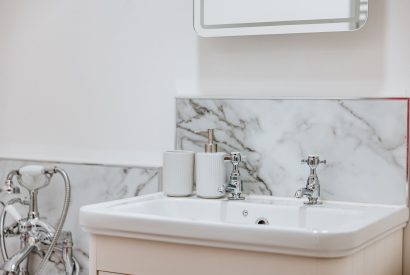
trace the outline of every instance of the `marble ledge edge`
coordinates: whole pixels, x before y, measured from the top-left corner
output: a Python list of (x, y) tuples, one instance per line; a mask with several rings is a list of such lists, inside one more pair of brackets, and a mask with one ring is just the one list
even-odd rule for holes
[(323, 96), (229, 96), (211, 95), (207, 96), (193, 95), (179, 95), (175, 97), (175, 100), (185, 100), (189, 99), (196, 100), (397, 100), (410, 101), (410, 97), (400, 96), (379, 96), (381, 97), (359, 96), (355, 97), (355, 96), (340, 97), (334, 96), (335, 97)]
[(67, 164), (90, 165), (112, 167), (146, 168), (158, 169), (162, 169), (162, 152), (153, 152), (135, 151), (131, 152), (117, 151), (106, 151), (88, 150), (75, 148), (75, 149), (66, 147), (38, 146), (16, 145), (10, 145), (0, 144), (0, 159), (3, 160), (29, 161), (38, 162), (51, 162)]

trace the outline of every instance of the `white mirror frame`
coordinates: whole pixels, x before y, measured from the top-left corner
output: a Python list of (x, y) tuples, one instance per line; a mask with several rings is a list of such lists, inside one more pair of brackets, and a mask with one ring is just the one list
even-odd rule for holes
[[(218, 1), (221, 7), (226, 9), (229, 6), (229, 10), (225, 10), (226, 14), (234, 13), (239, 11), (233, 6), (230, 6), (231, 0), (194, 0), (194, 27), (199, 36), (204, 37), (242, 36), (249, 35), (283, 34), (294, 33), (305, 33), (328, 32), (355, 31), (363, 27), (367, 21), (368, 15), (368, 0), (349, 0), (354, 8), (351, 13), (354, 16), (346, 16), (337, 18), (300, 20), (285, 20), (266, 22), (258, 20), (254, 22), (246, 21), (236, 22), (225, 20), (230, 23), (217, 23), (205, 24), (205, 17), (214, 16), (205, 14), (206, 11), (205, 6), (205, 1)], [(272, 0), (272, 5), (265, 8), (271, 10), (275, 8)], [(239, 10), (243, 14), (247, 12), (242, 9)], [(220, 14), (219, 15), (219, 21), (223, 21)]]

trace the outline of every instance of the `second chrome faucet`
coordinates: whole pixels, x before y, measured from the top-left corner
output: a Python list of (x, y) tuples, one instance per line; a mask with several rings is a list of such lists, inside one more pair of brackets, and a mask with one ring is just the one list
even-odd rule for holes
[(242, 200), (246, 199), (242, 196), (242, 181), (239, 169), (239, 165), (242, 160), (244, 157), (238, 152), (230, 152), (232, 153), (225, 155), (225, 160), (230, 160), (232, 164), (232, 170), (229, 179), (228, 183), (219, 187), (219, 191), (220, 193), (224, 193), (226, 192), (231, 194), (232, 195), (227, 198), (230, 200)]
[(311, 205), (319, 205), (322, 203), (319, 201), (320, 197), (320, 186), (318, 177), (316, 171), (317, 167), (321, 164), (326, 164), (326, 160), (320, 160), (319, 156), (313, 155), (309, 155), (306, 160), (302, 160), (302, 163), (306, 163), (310, 168), (310, 173), (307, 182), (306, 187), (298, 190), (295, 194), (295, 197), (298, 198), (307, 197), (308, 201), (304, 204)]

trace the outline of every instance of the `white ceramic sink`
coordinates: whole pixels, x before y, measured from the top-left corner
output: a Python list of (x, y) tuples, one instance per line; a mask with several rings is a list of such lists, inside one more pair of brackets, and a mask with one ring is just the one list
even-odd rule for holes
[[(408, 219), (408, 208), (404, 206), (361, 204), (325, 201), (321, 206), (304, 206), (302, 200), (297, 199), (260, 196), (248, 196), (245, 201), (209, 200), (194, 198), (170, 198), (160, 193), (93, 205), (82, 207), (80, 213), (80, 224), (85, 231), (95, 234), (199, 245), (217, 247), (315, 257), (340, 257), (350, 255), (372, 243), (404, 227)], [(254, 224), (260, 217), (269, 221), (268, 225)]]

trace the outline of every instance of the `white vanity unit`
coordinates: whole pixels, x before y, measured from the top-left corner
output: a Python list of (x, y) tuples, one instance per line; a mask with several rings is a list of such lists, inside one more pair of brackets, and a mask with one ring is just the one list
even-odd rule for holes
[(351, 203), (324, 201), (322, 205), (308, 206), (298, 199), (261, 196), (248, 196), (245, 201), (211, 200), (193, 198), (169, 198), (160, 193), (150, 195), (82, 207), (80, 214), (80, 223), (83, 229), (91, 234), (90, 255), (90, 274), (137, 274), (152, 275), (165, 274), (194, 275), (225, 274), (230, 275), (267, 274), (305, 275), (314, 274), (339, 275), (402, 275), (402, 247), (403, 231), (408, 219), (408, 208), (403, 206)]

